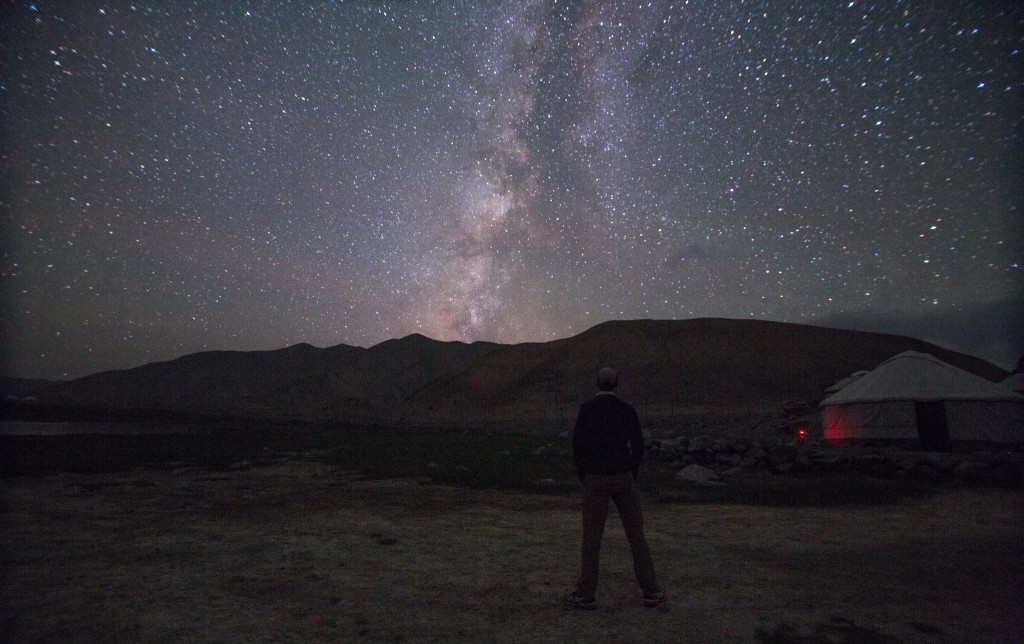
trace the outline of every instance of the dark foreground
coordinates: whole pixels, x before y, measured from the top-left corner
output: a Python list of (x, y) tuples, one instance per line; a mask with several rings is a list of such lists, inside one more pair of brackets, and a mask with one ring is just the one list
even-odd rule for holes
[(309, 641), (440, 641), (889, 642), (1024, 642), (1024, 495), (1019, 491), (949, 489), (892, 503), (799, 508), (709, 504), (647, 503), (647, 531), (662, 585), (670, 592), (669, 604), (645, 610), (632, 578), (627, 546), (613, 512), (606, 533), (598, 611), (578, 613), (562, 610), (559, 599), (570, 587), (577, 568), (578, 502), (575, 493), (538, 494), (426, 484), (415, 479), (367, 479), (330, 464), (298, 459), (255, 467), (218, 470), (191, 466), (7, 477), (3, 481), (0, 629), (3, 641), (205, 641), (210, 642)]

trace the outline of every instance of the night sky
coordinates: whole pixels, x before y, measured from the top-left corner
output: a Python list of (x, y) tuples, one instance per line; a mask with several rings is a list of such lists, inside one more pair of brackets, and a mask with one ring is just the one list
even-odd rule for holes
[(60, 378), (132, 366), (208, 349), (276, 349), (300, 342), (365, 346), (416, 332), (441, 340), (544, 341), (567, 337), (608, 319), (720, 317), (776, 320), (906, 333), (1012, 367), (1024, 349), (1024, 249), (1024, 5), (1016, 1), (569, 2), (516, 0), (501, 2), (39, 2), (6, 2), (2, 9), (2, 369), (5, 375)]

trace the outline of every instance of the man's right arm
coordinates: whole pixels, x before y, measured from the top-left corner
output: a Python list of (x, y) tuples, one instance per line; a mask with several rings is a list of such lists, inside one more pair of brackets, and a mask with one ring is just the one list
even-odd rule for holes
[(584, 409), (582, 406), (578, 413), (573, 432), (572, 440), (574, 457), (577, 475), (580, 481), (583, 481), (586, 473), (582, 456), (583, 452), (583, 444), (585, 429)]

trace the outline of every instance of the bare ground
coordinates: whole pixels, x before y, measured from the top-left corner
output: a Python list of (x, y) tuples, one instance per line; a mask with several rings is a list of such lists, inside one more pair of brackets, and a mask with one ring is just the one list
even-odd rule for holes
[(1024, 642), (1024, 493), (958, 490), (894, 505), (810, 509), (712, 505), (646, 504), (647, 532), (668, 604), (645, 610), (632, 577), (628, 548), (613, 510), (606, 530), (598, 611), (564, 611), (560, 599), (571, 587), (577, 568), (579, 500), (574, 495), (537, 495), (443, 487), (407, 480), (370, 481), (315, 463), (294, 462), (236, 472), (135, 470), (119, 474), (73, 474), (3, 480), (0, 638), (4, 641), (199, 641), (218, 642), (345, 641), (658, 642)]

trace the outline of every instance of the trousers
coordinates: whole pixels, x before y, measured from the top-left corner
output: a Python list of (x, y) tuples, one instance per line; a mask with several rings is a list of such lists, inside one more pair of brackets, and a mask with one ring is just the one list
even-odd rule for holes
[(644, 535), (640, 495), (632, 473), (628, 471), (619, 474), (607, 475), (587, 474), (584, 478), (583, 509), (582, 516), (583, 530), (581, 554), (581, 569), (576, 588), (578, 594), (587, 599), (593, 599), (598, 585), (600, 550), (610, 500), (616, 505), (631, 551), (635, 577), (645, 596), (653, 595), (659, 591), (656, 581), (654, 568), (649, 548)]

